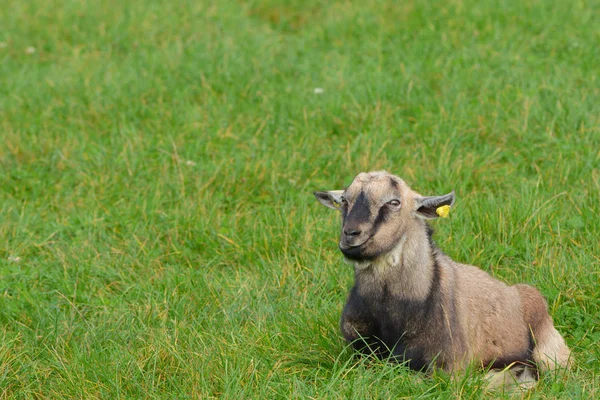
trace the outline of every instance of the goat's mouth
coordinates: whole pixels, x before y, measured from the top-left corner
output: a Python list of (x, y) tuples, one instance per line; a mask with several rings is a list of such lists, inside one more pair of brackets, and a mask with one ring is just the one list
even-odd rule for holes
[(367, 235), (357, 236), (350, 236), (342, 235), (342, 236), (339, 242), (339, 247), (342, 251), (346, 250), (359, 248), (367, 243), (371, 237)]
[(366, 253), (366, 245), (370, 237), (368, 237), (365, 239), (357, 242), (347, 241), (343, 239), (339, 241), (339, 248), (345, 257), (352, 260), (362, 260), (370, 258)]

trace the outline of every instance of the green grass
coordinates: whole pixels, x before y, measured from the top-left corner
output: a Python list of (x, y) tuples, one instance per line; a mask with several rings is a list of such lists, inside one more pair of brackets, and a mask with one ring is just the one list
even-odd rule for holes
[(577, 366), (565, 376), (546, 376), (528, 398), (591, 398), (600, 396), (599, 218), (600, 208), (600, 37), (598, 1), (357, 1), (331, 2), (290, 0), (220, 1), (7, 1), (0, 14), (0, 387), (1, 397), (30, 398), (447, 398), (483, 396), (480, 374), (452, 381), (440, 374), (426, 377), (383, 362), (353, 357), (339, 334), (338, 319), (354, 275), (337, 250), (338, 217), (316, 203), (312, 191), (342, 188), (360, 171), (388, 169), (426, 195), (456, 190), (458, 200), (451, 219), (435, 222), (439, 247), (458, 261), (475, 264), (510, 283), (526, 282), (537, 286), (547, 298), (554, 321), (572, 349)]

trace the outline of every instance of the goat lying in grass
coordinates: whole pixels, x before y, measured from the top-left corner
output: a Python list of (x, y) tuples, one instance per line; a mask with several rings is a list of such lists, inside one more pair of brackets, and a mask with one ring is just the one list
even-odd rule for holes
[(404, 362), (412, 369), (422, 370), (434, 365), (452, 374), (465, 369), (470, 363), (494, 370), (503, 369), (505, 373), (496, 375), (494, 385), (507, 383), (507, 378), (527, 387), (538, 378), (538, 373), (568, 365), (570, 351), (554, 326), (544, 298), (535, 288), (522, 284), (508, 286), (476, 267), (455, 262), (437, 248), (431, 238), (431, 231), (425, 220), (435, 218), (454, 203), (454, 192), (443, 196), (423, 197), (409, 188), (403, 180), (385, 172), (360, 173), (347, 189), (314, 193), (318, 200), (328, 207), (342, 211), (342, 228), (339, 249), (355, 269), (355, 285), (351, 290), (341, 317), (341, 329), (345, 338), (359, 351)]

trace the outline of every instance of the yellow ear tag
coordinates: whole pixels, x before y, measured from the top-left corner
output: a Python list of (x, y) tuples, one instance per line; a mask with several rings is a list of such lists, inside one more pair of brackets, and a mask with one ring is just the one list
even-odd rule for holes
[(340, 208), (341, 204), (341, 203), (335, 200), (332, 200), (332, 202), (335, 208)]
[(449, 214), (451, 206), (449, 205), (443, 205), (445, 206), (441, 206), (436, 209), (436, 213), (441, 217), (443, 218), (447, 218)]

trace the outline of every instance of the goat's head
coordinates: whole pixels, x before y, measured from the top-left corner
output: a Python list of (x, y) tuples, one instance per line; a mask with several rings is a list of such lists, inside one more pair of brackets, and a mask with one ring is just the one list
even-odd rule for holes
[(342, 215), (342, 227), (339, 248), (347, 258), (355, 261), (372, 260), (391, 251), (405, 234), (416, 227), (424, 225), (421, 219), (430, 219), (438, 217), (437, 208), (454, 203), (454, 192), (441, 196), (425, 197), (411, 190), (409, 186), (400, 178), (383, 171), (360, 173), (345, 190), (336, 190), (313, 193), (321, 203), (330, 208), (340, 210)]

